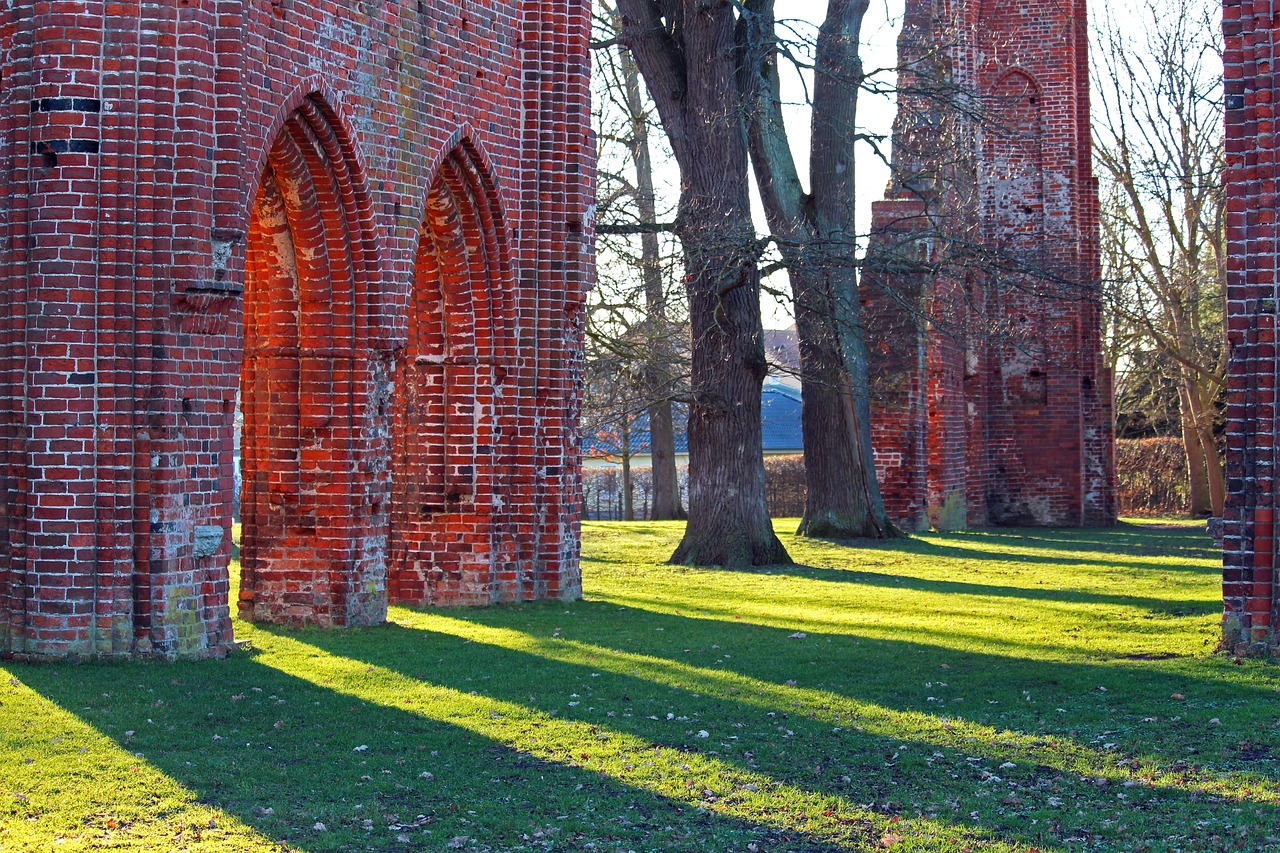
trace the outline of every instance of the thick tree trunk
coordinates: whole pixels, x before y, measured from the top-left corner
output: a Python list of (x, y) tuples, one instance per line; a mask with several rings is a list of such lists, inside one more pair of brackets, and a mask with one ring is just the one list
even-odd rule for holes
[[(801, 364), (802, 388), (802, 422), (807, 493), (806, 509), (798, 532), (806, 536), (829, 538), (883, 537), (892, 533), (874, 477), (874, 465), (869, 440), (861, 444), (863, 418), (870, 416), (864, 392), (860, 408), (846, 365), (846, 356), (835, 318), (840, 316), (832, 290), (833, 278), (829, 271), (807, 269), (798, 265), (789, 267), (794, 298)], [(866, 357), (862, 353), (862, 370), (865, 375)]]
[(619, 0), (624, 35), (648, 84), (680, 167), (682, 190), (676, 230), (684, 248), (692, 334), (689, 523), (671, 562), (739, 567), (791, 561), (771, 526), (766, 507), (760, 412), (765, 363), (760, 310), (756, 241), (749, 208), (747, 155), (734, 76), (734, 4), (726, 0), (685, 0), (657, 3), (652, 0)]
[(760, 311), (758, 271), (752, 246), (754, 242), (744, 184), (742, 198), (725, 200), (698, 190), (702, 185), (715, 183), (724, 161), (709, 157), (712, 163), (698, 164), (693, 187), (684, 194), (679, 227), (689, 265), (687, 274), (693, 342), (692, 383), (693, 400), (689, 421), (690, 467), (689, 520), (684, 538), (671, 559), (672, 563), (737, 567), (791, 562), (774, 532), (767, 511), (762, 447), (761, 394), (766, 367)]

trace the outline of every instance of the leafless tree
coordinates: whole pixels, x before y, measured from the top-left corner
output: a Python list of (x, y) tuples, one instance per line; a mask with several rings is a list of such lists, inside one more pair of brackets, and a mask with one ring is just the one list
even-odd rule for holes
[(1221, 515), (1225, 498), (1223, 466), (1213, 432), (1219, 401), (1225, 387), (1226, 353), (1224, 344), (1225, 200), (1222, 184), (1224, 155), (1219, 6), (1207, 0), (1133, 0), (1132, 7), (1145, 19), (1146, 27), (1120, 26), (1114, 4), (1102, 12), (1096, 28), (1095, 83), (1100, 96), (1095, 114), (1095, 157), (1105, 180), (1102, 209), (1104, 274), (1107, 278), (1113, 341), (1159, 354), (1163, 359), (1116, 356), (1120, 366), (1159, 362), (1176, 365), (1182, 437), (1187, 453), (1193, 513)]
[(676, 259), (663, 251), (651, 137), (652, 106), (644, 93), (639, 71), (630, 51), (616, 41), (620, 23), (615, 6), (606, 0), (597, 4), (596, 25), (597, 134), (603, 145), (614, 149), (617, 167), (602, 174), (599, 217), (605, 226), (600, 245), (602, 263), (625, 266), (629, 286), (613, 288), (633, 303), (644, 303), (643, 319), (628, 343), (643, 362), (640, 389), (646, 413), (653, 472), (653, 495), (649, 517), (658, 521), (684, 518), (676, 465), (673, 402), (686, 388), (687, 371), (678, 320), (683, 312), (674, 306), (669, 284), (675, 279)]
[(672, 562), (736, 566), (790, 562), (786, 551), (774, 533), (766, 507), (760, 412), (762, 384), (766, 371), (760, 308), (759, 246), (750, 212), (748, 155), (736, 85), (735, 3), (730, 0), (617, 0), (622, 36), (646, 83), (680, 171), (681, 189), (675, 229), (684, 253), (692, 348), (691, 371), (689, 524)]

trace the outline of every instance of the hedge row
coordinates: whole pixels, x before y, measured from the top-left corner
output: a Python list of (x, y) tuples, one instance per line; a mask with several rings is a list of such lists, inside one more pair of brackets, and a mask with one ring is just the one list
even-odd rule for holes
[[(1184, 514), (1190, 504), (1185, 451), (1178, 438), (1149, 438), (1117, 441), (1117, 473), (1120, 511), (1126, 515)], [(806, 498), (803, 456), (766, 457), (766, 491), (770, 516), (777, 518), (802, 516)], [(585, 517), (595, 520), (619, 520), (623, 517), (621, 469), (585, 469), (584, 474)], [(647, 519), (652, 493), (652, 470), (646, 466), (632, 469), (633, 506), (636, 519)], [(687, 507), (687, 468), (681, 467), (679, 471), (683, 501)]]
[(1182, 514), (1188, 511), (1190, 501), (1186, 454), (1181, 441), (1176, 438), (1124, 439), (1117, 441), (1116, 461), (1120, 512), (1124, 514)]

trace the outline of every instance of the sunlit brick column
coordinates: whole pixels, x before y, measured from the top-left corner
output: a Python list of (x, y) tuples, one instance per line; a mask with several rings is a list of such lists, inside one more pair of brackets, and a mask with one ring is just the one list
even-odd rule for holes
[(580, 448), (577, 419), (581, 404), (585, 298), (593, 277), (591, 250), (594, 238), (593, 143), (589, 131), (589, 50), (590, 16), (587, 4), (570, 0), (547, 0), (525, 3), (526, 156), (539, 164), (537, 180), (522, 187), (526, 221), (522, 251), (522, 296), (536, 298), (538, 316), (536, 386), (540, 409), (536, 433), (536, 476), (542, 483), (534, 498), (539, 519), (538, 554), (534, 582), (540, 595), (570, 599), (579, 596), (581, 585), (578, 558), (581, 499)]
[(22, 554), (25, 523), (24, 496), (19, 482), (25, 467), (23, 372), (25, 365), (25, 258), (27, 187), (24, 167), (20, 173), (16, 161), (24, 162), (29, 150), (29, 99), (22, 96), (28, 91), (33, 33), (28, 29), (19, 29), (16, 6), (9, 4), (0, 13), (0, 140), (0, 191), (7, 202), (0, 206), (0, 654), (9, 653), (25, 632), (25, 576)]
[(1280, 365), (1277, 349), (1278, 296), (1277, 171), (1277, 142), (1274, 108), (1279, 88), (1274, 65), (1279, 32), (1276, 3), (1267, 0), (1229, 0), (1224, 4), (1228, 246), (1227, 297), (1227, 337), (1229, 352), (1227, 424), (1227, 505), (1225, 517), (1223, 646), (1237, 654), (1274, 652), (1280, 637), (1280, 596), (1277, 583), (1276, 502), (1277, 434), (1280, 414), (1277, 410), (1277, 377)]
[(31, 103), (25, 147), (16, 153), (15, 168), (24, 181), (26, 229), (12, 245), (24, 275), (14, 294), (22, 303), (15, 364), (25, 376), (25, 398), (14, 460), (24, 512), (13, 538), (16, 596), (21, 608), (12, 650), (41, 655), (93, 654), (110, 648), (110, 639), (98, 637), (95, 607), (101, 579), (97, 541), (97, 420), (112, 403), (98, 396), (99, 371), (112, 369), (111, 350), (97, 347), (109, 330), (100, 328), (100, 300), (97, 291), (99, 189), (95, 181), (102, 142), (100, 82), (104, 8), (102, 3), (34, 3), (14, 11), (21, 23), (16, 50), (28, 55), (30, 65), (15, 75), (13, 92)]

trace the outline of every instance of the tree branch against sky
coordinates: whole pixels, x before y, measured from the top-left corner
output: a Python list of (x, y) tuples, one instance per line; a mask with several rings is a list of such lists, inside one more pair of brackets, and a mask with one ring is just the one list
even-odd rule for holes
[[(1171, 367), (1176, 372), (1183, 442), (1188, 460), (1193, 513), (1222, 515), (1225, 496), (1223, 468), (1214, 431), (1219, 399), (1225, 385), (1226, 357), (1223, 335), (1225, 268), (1225, 197), (1221, 182), (1224, 160), (1220, 8), (1213, 0), (1129, 0), (1098, 11), (1095, 29), (1095, 158), (1104, 179), (1103, 240), (1113, 328), (1128, 330), (1133, 352), (1125, 366), (1134, 369), (1143, 364)], [(1142, 358), (1143, 351), (1158, 353), (1161, 359)], [(1142, 16), (1142, 25), (1134, 27), (1133, 16)]]

